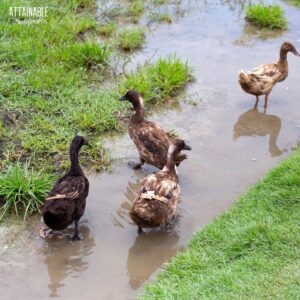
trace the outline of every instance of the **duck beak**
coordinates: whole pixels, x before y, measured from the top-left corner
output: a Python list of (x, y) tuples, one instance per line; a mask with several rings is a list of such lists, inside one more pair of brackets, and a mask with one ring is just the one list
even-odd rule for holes
[(189, 151), (193, 149), (188, 145), (186, 143), (183, 149), (184, 150), (188, 150)]
[(127, 100), (126, 96), (123, 96), (119, 98), (119, 101), (127, 101)]
[(295, 48), (292, 50), (292, 53), (297, 56), (300, 56), (300, 55)]

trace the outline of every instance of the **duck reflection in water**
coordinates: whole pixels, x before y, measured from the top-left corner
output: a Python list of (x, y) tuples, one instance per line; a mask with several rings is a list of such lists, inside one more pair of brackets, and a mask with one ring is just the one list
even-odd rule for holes
[(277, 141), (281, 128), (281, 119), (274, 115), (269, 115), (265, 112), (259, 112), (256, 106), (255, 108), (249, 110), (241, 115), (240, 116), (233, 129), (233, 139), (236, 140), (242, 136), (264, 136), (269, 135), (269, 152), (272, 157), (280, 156), (284, 150), (280, 150), (277, 145)]
[(49, 291), (49, 297), (54, 298), (60, 296), (58, 290), (64, 287), (64, 281), (69, 277), (77, 278), (79, 274), (89, 267), (89, 263), (84, 259), (88, 256), (93, 253), (92, 248), (96, 245), (88, 227), (83, 224), (80, 229), (83, 235), (83, 241), (72, 242), (65, 238), (57, 240), (47, 240), (38, 251), (45, 257), (45, 264), (47, 268), (50, 281), (48, 285)]
[(138, 235), (132, 247), (129, 249), (127, 263), (127, 271), (129, 283), (132, 289), (136, 290), (157, 270), (161, 267), (161, 265), (175, 255), (181, 249), (178, 244), (179, 238), (178, 233), (171, 228), (172, 226), (165, 231), (159, 230), (155, 231), (153, 230), (145, 234)]
[[(163, 263), (167, 261), (177, 253), (182, 248), (179, 244), (179, 235), (176, 230), (180, 218), (177, 214), (176, 221), (168, 226), (167, 229), (158, 228), (147, 231), (143, 234), (137, 236), (132, 247), (128, 250), (127, 267), (128, 282), (131, 288), (135, 290), (139, 288), (154, 272), (160, 268)], [(125, 200), (121, 205), (117, 213), (118, 213), (117, 219), (119, 224), (124, 223), (130, 224), (135, 226), (129, 215), (133, 202), (135, 199), (140, 186), (137, 182), (140, 175), (139, 173), (135, 182), (128, 182), (127, 190), (125, 194)]]

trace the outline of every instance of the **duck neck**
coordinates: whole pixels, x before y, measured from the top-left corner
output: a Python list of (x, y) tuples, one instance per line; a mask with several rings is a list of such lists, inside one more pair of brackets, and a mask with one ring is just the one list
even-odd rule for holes
[(177, 182), (178, 180), (178, 176), (177, 167), (175, 163), (176, 155), (177, 157), (178, 152), (174, 151), (175, 152), (168, 152), (168, 155), (167, 162), (164, 168), (163, 167), (163, 171), (168, 172)]
[(80, 147), (76, 146), (78, 145), (74, 146), (72, 144), (70, 151), (70, 157), (71, 165), (70, 172), (77, 174), (81, 174), (82, 172), (82, 171), (79, 165), (79, 157), (78, 159), (79, 151)]
[(140, 97), (139, 101), (133, 103), (133, 105), (135, 112), (132, 117), (131, 120), (134, 122), (138, 123), (143, 121), (144, 119), (144, 107), (142, 99)]
[(285, 49), (281, 48), (280, 51), (280, 57), (278, 62), (278, 66), (279, 70), (283, 73), (288, 71), (287, 53), (287, 51)]

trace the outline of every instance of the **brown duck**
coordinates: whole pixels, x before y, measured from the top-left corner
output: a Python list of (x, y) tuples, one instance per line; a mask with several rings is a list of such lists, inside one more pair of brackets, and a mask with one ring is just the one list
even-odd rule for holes
[(259, 96), (265, 95), (265, 102), (264, 107), (267, 108), (268, 102), (268, 98), (275, 84), (283, 81), (287, 78), (288, 74), (288, 70), (287, 53), (290, 52), (297, 56), (300, 56), (295, 47), (289, 42), (284, 42), (281, 47), (280, 52), (280, 57), (278, 63), (266, 64), (260, 65), (260, 66), (247, 73), (240, 71), (239, 76), (239, 82), (242, 88), (245, 92), (256, 96), (256, 107), (259, 100)]
[(183, 150), (191, 150), (191, 147), (185, 144), (184, 140), (176, 139), (169, 147), (167, 156), (168, 156), (167, 162), (163, 169), (157, 173), (147, 176), (141, 183), (141, 188), (138, 197), (134, 202), (130, 214), (132, 219), (138, 226), (138, 233), (143, 233), (142, 228), (151, 228), (169, 224), (175, 213), (180, 193), (180, 187), (178, 183), (178, 176), (176, 164), (176, 158), (179, 152)]
[[(129, 123), (129, 127), (128, 131), (131, 138), (135, 144), (138, 150), (140, 157), (140, 163), (135, 164), (134, 167), (136, 169), (140, 168), (144, 163), (147, 163), (161, 169), (166, 165), (167, 161), (167, 157), (168, 149), (172, 142), (172, 138), (167, 135), (158, 124), (148, 121), (144, 119), (144, 108), (143, 99), (141, 95), (136, 91), (130, 90), (123, 96), (118, 100), (123, 101), (127, 101), (131, 102), (133, 106), (135, 111), (131, 118)], [(175, 164), (178, 166), (187, 156), (178, 152), (175, 158)]]
[(82, 170), (79, 164), (78, 155), (80, 148), (87, 143), (83, 137), (79, 136), (75, 136), (71, 144), (70, 153), (71, 166), (69, 172), (56, 182), (53, 188), (49, 193), (48, 197), (45, 201), (45, 204), (43, 208), (43, 220), (47, 226), (54, 230), (62, 230), (66, 228), (75, 220), (75, 232), (73, 239), (80, 240), (78, 233), (78, 223), (85, 210), (86, 200), (89, 190), (89, 183)]

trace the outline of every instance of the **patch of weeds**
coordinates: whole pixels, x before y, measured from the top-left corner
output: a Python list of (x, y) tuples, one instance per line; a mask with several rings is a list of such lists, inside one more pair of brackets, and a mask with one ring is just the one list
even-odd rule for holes
[(172, 23), (172, 17), (167, 13), (154, 13), (150, 15), (150, 20), (151, 22), (166, 23), (170, 23), (168, 24)]
[(97, 8), (97, 1), (95, 0), (68, 0), (66, 2), (69, 8), (76, 11), (76, 12), (80, 12), (86, 10), (93, 10)]
[(3, 219), (6, 213), (14, 211), (16, 215), (20, 215), (20, 209), (24, 214), (24, 221), (28, 215), (36, 211), (40, 207), (48, 193), (54, 182), (54, 177), (46, 173), (44, 174), (42, 169), (38, 172), (33, 170), (28, 162), (22, 165), (18, 162), (10, 165), (0, 175), (0, 196), (3, 200), (3, 204), (0, 209), (0, 219)]
[(139, 0), (135, 0), (131, 2), (128, 8), (127, 13), (129, 16), (133, 18), (133, 22), (136, 23), (137, 23), (142, 14), (144, 10), (144, 5), (143, 1)]
[(117, 43), (120, 48), (126, 51), (130, 51), (141, 48), (143, 43), (144, 43), (145, 37), (144, 29), (140, 27), (130, 27), (120, 32), (117, 38)]
[(108, 46), (99, 44), (94, 42), (85, 42), (83, 43), (70, 45), (57, 50), (57, 52), (53, 54), (54, 60), (62, 62), (66, 64), (69, 68), (83, 67), (88, 69), (98, 66), (103, 67), (105, 64), (108, 57), (110, 56), (111, 50)]
[(126, 90), (133, 89), (138, 91), (142, 94), (146, 101), (160, 101), (168, 97), (174, 96), (177, 90), (192, 79), (190, 72), (190, 68), (187, 62), (183, 62), (175, 56), (172, 56), (168, 58), (161, 58), (153, 64), (144, 66), (146, 67), (139, 66), (136, 71), (128, 75), (124, 82), (120, 85), (122, 95)]
[(97, 29), (97, 32), (101, 35), (108, 37), (112, 36), (116, 31), (117, 29), (117, 24), (113, 22), (108, 22), (105, 24), (100, 25)]
[(254, 5), (250, 5), (247, 7), (246, 14), (246, 20), (251, 23), (262, 28), (279, 29), (286, 29), (287, 27), (287, 21), (285, 17), (283, 9), (278, 5), (268, 5), (256, 4)]

